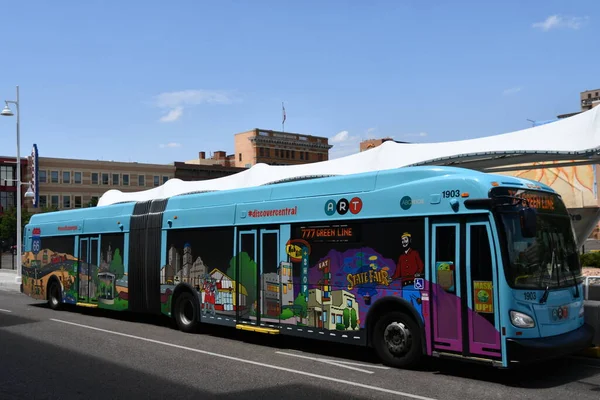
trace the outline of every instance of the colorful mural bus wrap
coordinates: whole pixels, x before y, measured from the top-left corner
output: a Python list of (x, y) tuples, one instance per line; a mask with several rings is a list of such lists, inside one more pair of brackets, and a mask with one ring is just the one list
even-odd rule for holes
[(412, 367), (422, 356), (450, 357), (489, 363), (498, 367), (572, 353), (591, 345), (592, 328), (584, 324), (581, 270), (569, 215), (560, 197), (551, 188), (528, 180), (447, 167), (412, 167), (393, 170), (281, 183), (251, 188), (180, 195), (171, 198), (33, 215), (25, 229), (22, 292), (34, 298), (46, 300), (55, 309), (66, 303), (113, 310), (165, 314), (174, 318), (181, 330), (192, 333), (202, 324), (219, 324), (252, 331), (372, 346), (384, 364), (402, 368)]

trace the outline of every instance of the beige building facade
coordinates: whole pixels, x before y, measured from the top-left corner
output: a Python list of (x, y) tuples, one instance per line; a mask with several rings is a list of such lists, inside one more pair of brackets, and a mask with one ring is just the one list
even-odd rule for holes
[(258, 163), (263, 163), (271, 165), (291, 165), (325, 161), (329, 159), (329, 151), (333, 146), (328, 143), (329, 138), (301, 134), (259, 129), (255, 129), (240, 133), (234, 135), (234, 146), (235, 150), (234, 161), (236, 167), (249, 168)]
[(159, 186), (175, 176), (175, 166), (168, 164), (151, 164), (123, 162), (100, 161), (39, 157), (38, 161), (39, 173), (39, 208), (31, 209), (31, 202), (27, 203), (29, 211), (38, 212), (47, 208), (60, 210), (87, 207), (94, 204), (106, 191), (113, 189), (124, 191), (140, 191)]

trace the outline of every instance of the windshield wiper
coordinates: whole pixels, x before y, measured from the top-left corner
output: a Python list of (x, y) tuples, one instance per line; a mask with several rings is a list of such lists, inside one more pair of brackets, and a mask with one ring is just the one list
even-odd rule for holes
[(546, 286), (545, 290), (541, 298), (540, 299), (539, 303), (542, 304), (546, 303), (548, 295), (549, 295), (549, 286)]
[[(550, 281), (552, 278), (552, 276), (555, 270), (555, 251), (553, 248), (551, 256), (551, 262)], [(544, 293), (540, 299), (539, 304), (544, 304), (547, 300), (549, 293), (549, 285), (547, 285), (545, 289)], [(551, 237), (550, 239), (550, 240), (553, 245)]]

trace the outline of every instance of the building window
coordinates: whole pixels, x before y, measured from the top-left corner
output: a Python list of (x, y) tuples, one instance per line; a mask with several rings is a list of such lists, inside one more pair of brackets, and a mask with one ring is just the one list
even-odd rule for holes
[(286, 150), (286, 158), (289, 159), (290, 157), (290, 150)]
[(119, 174), (112, 174), (112, 184), (115, 185), (119, 185)]
[(63, 180), (63, 184), (70, 184), (71, 182), (71, 176), (70, 171), (63, 171), (63, 175), (62, 180)]
[(74, 175), (74, 183), (77, 184), (81, 184), (82, 182), (82, 173), (80, 172), (75, 172)]
[(241, 163), (242, 159), (242, 153), (239, 153), (239, 160)]
[(145, 176), (143, 175), (138, 175), (138, 185), (141, 186), (145, 186)]
[(46, 208), (48, 206), (47, 201), (47, 196), (45, 195), (40, 195), (39, 198), (39, 207), (42, 208)]
[(304, 160), (304, 152), (299, 152), (300, 158), (300, 160)]
[(91, 177), (92, 184), (97, 185), (98, 185), (99, 181), (99, 174), (97, 173), (93, 173), (92, 172)]
[(353, 306), (352, 301), (353, 300), (349, 299), (347, 301), (347, 307), (352, 308)]
[(40, 170), (39, 172), (38, 170), (38, 175), (39, 183), (47, 183), (47, 171), (45, 170)]
[(63, 208), (71, 208), (71, 197), (70, 195), (67, 195), (63, 196)]
[(5, 186), (16, 186), (16, 182), (14, 179), (15, 170), (16, 169), (11, 166), (0, 166), (0, 185)]
[(155, 187), (160, 185), (160, 177), (158, 176), (154, 176), (153, 182)]
[(276, 159), (277, 158), (279, 157), (279, 149), (275, 149), (274, 151)]
[(92, 204), (97, 204), (99, 198), (97, 197), (99, 196), (92, 196), (90, 201), (89, 203), (90, 207)]
[(59, 175), (58, 171), (51, 171), (51, 183), (59, 183)]
[(74, 196), (74, 204), (75, 208), (81, 208), (82, 206), (82, 196)]
[(295, 152), (293, 149), (291, 152), (291, 158), (294, 159), (295, 159)]
[(163, 184), (167, 182), (169, 178), (168, 176), (163, 176)]
[(309, 153), (307, 152), (305, 152), (305, 160), (309, 160)]
[(122, 178), (122, 182), (124, 186), (129, 186), (129, 174), (123, 174)]
[(0, 210), (4, 212), (5, 212), (9, 209), (15, 207), (16, 201), (16, 192), (14, 192), (0, 191)]
[(57, 195), (52, 195), (51, 198), (51, 207), (57, 209), (59, 206), (59, 196)]
[(109, 174), (107, 173), (102, 173), (102, 184), (104, 185), (108, 185), (109, 183)]

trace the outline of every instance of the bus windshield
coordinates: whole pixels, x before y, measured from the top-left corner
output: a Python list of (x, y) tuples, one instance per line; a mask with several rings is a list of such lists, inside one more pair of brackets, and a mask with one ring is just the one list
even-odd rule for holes
[[(581, 282), (581, 268), (570, 217), (560, 197), (555, 194), (536, 191), (507, 189), (502, 187), (502, 191), (495, 191), (492, 195), (499, 205), (497, 209), (502, 226), (508, 258), (504, 264), (506, 279), (511, 287), (523, 289), (540, 289), (566, 287), (574, 285)], [(514, 197), (527, 199), (530, 207), (536, 208), (536, 237), (522, 237), (518, 208), (521, 202)]]

